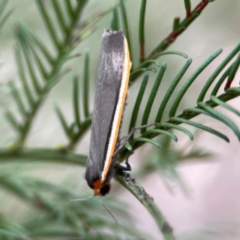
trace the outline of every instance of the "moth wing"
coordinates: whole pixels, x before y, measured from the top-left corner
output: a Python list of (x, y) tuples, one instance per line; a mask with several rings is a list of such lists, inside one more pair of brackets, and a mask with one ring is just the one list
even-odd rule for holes
[(103, 33), (99, 64), (98, 69), (96, 89), (93, 115), (91, 131), (90, 151), (87, 165), (86, 176), (92, 182), (97, 179), (101, 179), (101, 174), (103, 170), (106, 156), (106, 153), (109, 146), (109, 141), (112, 125), (117, 103), (118, 103), (119, 93), (122, 77), (122, 73), (124, 58), (124, 36), (122, 32), (115, 32), (108, 30)]

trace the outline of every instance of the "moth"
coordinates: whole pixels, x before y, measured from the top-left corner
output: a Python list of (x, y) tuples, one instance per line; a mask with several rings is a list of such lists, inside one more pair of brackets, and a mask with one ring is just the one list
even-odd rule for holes
[(127, 41), (122, 31), (105, 30), (102, 36), (101, 48), (97, 76), (97, 80), (95, 96), (91, 131), (89, 156), (87, 162), (85, 177), (88, 184), (93, 190), (95, 195), (104, 195), (108, 193), (110, 189), (110, 181), (114, 174), (117, 168), (127, 168), (124, 170), (130, 170), (130, 166), (128, 162), (126, 167), (120, 165), (117, 160), (120, 147), (119, 146), (119, 136), (124, 107), (127, 95), (131, 65), (129, 50)]

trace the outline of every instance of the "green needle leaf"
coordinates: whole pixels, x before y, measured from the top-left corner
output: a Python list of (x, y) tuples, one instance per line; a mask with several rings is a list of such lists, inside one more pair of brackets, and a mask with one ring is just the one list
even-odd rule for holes
[(169, 123), (160, 123), (162, 124), (158, 125), (158, 127), (162, 127), (172, 129), (176, 129), (185, 133), (190, 139), (191, 140), (195, 139), (194, 138), (193, 134), (188, 130), (185, 128), (178, 125), (173, 124)]
[(208, 112), (201, 108), (196, 107), (194, 108), (188, 108), (183, 111), (184, 114), (195, 113), (199, 114), (203, 114), (207, 115), (211, 117), (211, 116)]
[(125, 145), (125, 147), (128, 151), (132, 152), (133, 150), (133, 149), (129, 142), (128, 141)]
[(195, 122), (185, 119), (177, 117), (174, 117), (170, 119), (172, 123), (174, 121), (184, 123), (195, 127), (201, 129), (217, 136), (221, 138), (227, 142), (229, 142), (229, 139), (223, 134), (211, 128)]
[(228, 118), (219, 112), (209, 106), (208, 106), (204, 103), (200, 102), (199, 104), (198, 102), (199, 106), (200, 106), (209, 113), (211, 114), (211, 116), (224, 123), (231, 129), (232, 129), (232, 130), (238, 138), (239, 142), (240, 140), (240, 132), (236, 125)]
[(31, 34), (29, 34), (31, 38), (38, 47), (41, 52), (45, 58), (48, 62), (48, 63), (52, 65), (53, 64), (55, 60), (54, 59), (51, 55), (50, 52), (42, 42), (38, 38)]
[(141, 3), (140, 13), (139, 18), (140, 16), (139, 23), (139, 37), (140, 53), (140, 62), (143, 61), (144, 61), (145, 57), (145, 28), (144, 29), (145, 23), (144, 25), (145, 19), (146, 4), (146, 0), (142, 0)]
[(11, 91), (11, 92), (16, 103), (19, 110), (23, 117), (24, 116), (26, 115), (26, 111), (22, 100), (18, 91), (15, 86), (14, 82), (10, 81), (9, 84)]
[(132, 58), (133, 57), (132, 52), (130, 37), (129, 33), (128, 24), (126, 12), (124, 4), (124, 0), (119, 0), (120, 2), (121, 16), (122, 20), (123, 28), (128, 44), (130, 54), (130, 58)]
[(22, 61), (23, 63), (19, 49), (17, 49), (15, 53), (15, 55), (18, 67), (19, 74), (21, 79), (26, 96), (31, 107), (33, 107), (34, 103), (34, 101), (33, 97), (31, 93), (31, 91), (28, 85), (27, 79), (26, 79), (24, 67), (23, 68)]
[(184, 2), (186, 10), (191, 10), (191, 4), (190, 0), (184, 0)]
[(135, 73), (140, 72), (145, 72), (150, 71), (154, 73), (155, 73), (158, 71), (154, 68), (139, 68), (135, 70), (130, 74), (130, 81), (131, 83), (131, 78)]
[(64, 37), (67, 31), (66, 23), (65, 23), (62, 11), (61, 10), (59, 2), (56, 0), (52, 0), (52, 3), (55, 11), (56, 17), (57, 15), (59, 25), (61, 29), (64, 34)]
[(190, 77), (186, 82), (175, 99), (175, 100), (171, 108), (169, 113), (169, 117), (173, 117), (175, 114), (179, 105), (181, 100), (183, 97), (185, 93), (194, 81), (203, 70), (223, 51), (220, 49), (213, 54), (197, 69)]
[(199, 95), (197, 102), (201, 102), (203, 101), (206, 94), (206, 93), (215, 79), (218, 75), (229, 62), (239, 51), (240, 49), (240, 42), (233, 50), (223, 61), (217, 68), (210, 77), (207, 81), (206, 83), (202, 89), (201, 93)]
[(162, 53), (155, 54), (153, 58), (156, 58), (160, 56), (167, 55), (176, 55), (181, 56), (187, 59), (188, 57), (188, 55), (182, 52), (176, 51), (166, 51), (164, 52), (160, 52)]
[(234, 113), (238, 116), (240, 117), (240, 113), (239, 111), (228, 104), (224, 102), (218, 98), (214, 96), (211, 96), (211, 100), (216, 103), (216, 104), (221, 106), (229, 110)]
[(71, 0), (64, 0), (64, 2), (66, 6), (67, 12), (68, 10), (69, 19), (73, 19), (75, 15), (71, 2)]
[(25, 235), (26, 235), (28, 234), (20, 233), (14, 233), (11, 228), (11, 230), (0, 229), (0, 236), (4, 237), (6, 239), (18, 239)]
[(21, 129), (16, 119), (13, 114), (9, 111), (6, 112), (6, 117), (8, 121), (9, 121), (16, 131), (21, 131)]
[[(23, 25), (19, 24), (18, 25), (18, 29), (17, 36), (19, 40), (22, 44), (22, 45), (26, 44), (25, 45), (29, 46), (36, 60), (38, 66), (41, 73), (44, 77), (46, 80), (47, 76), (47, 70), (45, 70), (44, 63), (43, 65), (42, 60), (39, 60), (43, 57), (39, 57), (40, 53), (50, 65), (52, 65), (54, 60), (53, 59), (49, 52), (49, 51), (41, 42), (41, 41), (28, 31)], [(36, 47), (37, 45), (38, 49)]]
[(236, 60), (232, 65), (229, 75), (229, 79), (230, 83), (232, 82), (234, 78), (240, 64), (240, 54), (238, 54), (238, 56)]
[(89, 115), (89, 54), (87, 51), (85, 55), (84, 68), (84, 94), (83, 92), (84, 98), (84, 111), (85, 117), (88, 117)]
[(145, 17), (146, 5), (146, 0), (142, 0), (141, 3), (140, 13), (139, 26), (139, 41), (140, 45), (145, 43), (144, 28)]
[(180, 23), (180, 18), (179, 17), (175, 17), (173, 23), (173, 32), (174, 32), (178, 31)]
[(161, 145), (157, 142), (153, 140), (146, 138), (136, 138), (132, 140), (134, 143), (139, 142), (149, 143), (159, 148), (160, 146)]
[(53, 27), (51, 19), (50, 21), (50, 16), (48, 14), (44, 5), (44, 1), (40, 0), (35, 0), (39, 9), (40, 12), (42, 16), (42, 18), (45, 24), (48, 31), (56, 49), (58, 51), (60, 47), (60, 45), (58, 41), (57, 34), (54, 27)]
[(4, 14), (4, 12), (8, 3), (8, 0), (3, 0), (0, 5), (0, 16)]
[(113, 17), (111, 23), (111, 29), (117, 31), (119, 30), (119, 22), (118, 18), (117, 7), (114, 7), (112, 11), (113, 13)]
[[(27, 44), (25, 40), (25, 43), (25, 44), (21, 41), (19, 40), (22, 47), (23, 52), (24, 56), (27, 66), (27, 68), (31, 78), (30, 78), (33, 84), (34, 88), (37, 94), (38, 92), (38, 95), (41, 91), (41, 89), (39, 85), (39, 82), (35, 73), (35, 70), (33, 66), (33, 62), (31, 58), (30, 57), (30, 53), (28, 47), (27, 49)], [(24, 38), (24, 36), (22, 36), (22, 39), (26, 40)]]
[(153, 63), (157, 66), (160, 67), (161, 65), (159, 62), (159, 61), (152, 59), (150, 59), (143, 62), (145, 63), (141, 65), (144, 65), (149, 63)]
[(75, 120), (79, 129), (80, 129), (81, 125), (80, 115), (79, 106), (79, 91), (78, 80), (79, 80), (77, 75), (74, 75), (73, 80), (73, 100), (74, 112)]
[(177, 85), (182, 78), (185, 73), (192, 62), (192, 59), (188, 59), (185, 64), (179, 72), (169, 87), (165, 95), (159, 108), (158, 112), (156, 116), (155, 122), (157, 122), (157, 123), (161, 121), (165, 108), (171, 96)]
[(70, 128), (69, 128), (67, 123), (65, 119), (63, 114), (62, 113), (60, 109), (56, 104), (55, 106), (55, 110), (62, 126), (66, 135), (70, 140), (72, 137), (72, 135), (70, 131)]
[(211, 94), (212, 95), (216, 96), (218, 91), (222, 84), (228, 76), (231, 70), (232, 66), (232, 64), (222, 75), (214, 87)]
[(13, 10), (13, 9), (9, 11), (1, 18), (0, 23), (0, 29), (2, 29), (2, 28), (11, 14), (12, 14)]
[(42, 62), (40, 59), (40, 58), (37, 53), (33, 46), (30, 45), (30, 49), (31, 49), (33, 55), (36, 62), (36, 64), (40, 73), (44, 80), (48, 79), (48, 75)]
[(236, 93), (240, 94), (240, 88), (238, 87), (233, 87), (228, 89), (227, 88), (226, 92), (231, 94), (232, 93)]
[(176, 136), (177, 135), (172, 134), (171, 132), (159, 129), (149, 129), (151, 130), (147, 130), (144, 134), (146, 135), (154, 133), (152, 134), (162, 134), (166, 135), (170, 137), (175, 141), (177, 142), (178, 140)]
[[(155, 98), (159, 87), (162, 79), (164, 75), (167, 65), (166, 63), (163, 63), (160, 69), (157, 77), (153, 86), (147, 103), (145, 109), (144, 114), (142, 120), (142, 124), (140, 125), (145, 125), (147, 124), (151, 109)], [(143, 133), (147, 130), (145, 129), (141, 129), (141, 133)]]
[[(145, 74), (137, 97), (135, 103), (133, 110), (131, 119), (129, 127), (129, 132), (130, 132), (132, 128), (136, 126), (136, 123), (139, 110), (145, 90), (148, 82), (148, 74)], [(133, 134), (131, 138), (132, 140), (133, 136)]]

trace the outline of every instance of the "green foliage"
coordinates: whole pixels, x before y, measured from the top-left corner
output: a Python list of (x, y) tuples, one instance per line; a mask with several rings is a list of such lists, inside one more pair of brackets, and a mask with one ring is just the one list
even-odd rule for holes
[[(16, 42), (15, 57), (18, 70), (20, 88), (15, 80), (9, 82), (9, 87), (16, 105), (17, 110), (10, 110), (6, 111), (6, 117), (16, 134), (16, 140), (11, 148), (0, 148), (0, 163), (24, 164), (25, 161), (32, 162), (84, 166), (88, 156), (76, 154), (75, 147), (82, 143), (84, 134), (89, 130), (92, 118), (90, 88), (90, 67), (93, 61), (90, 57), (91, 51), (85, 53), (82, 69), (83, 78), (73, 72), (72, 77), (73, 89), (71, 93), (73, 120), (69, 124), (65, 110), (56, 103), (55, 110), (63, 131), (68, 139), (67, 145), (56, 148), (25, 148), (25, 143), (40, 108), (44, 103), (45, 97), (64, 75), (71, 71), (68, 65), (70, 60), (80, 56), (75, 51), (78, 45), (96, 30), (96, 23), (108, 13), (112, 11), (111, 28), (117, 30), (122, 28), (128, 41), (131, 55), (133, 57), (134, 44), (131, 38), (131, 29), (129, 25), (127, 2), (120, 0), (118, 5), (108, 8), (81, 21), (88, 0), (73, 1), (67, 0), (60, 4), (55, 0), (47, 1), (36, 0), (36, 5), (44, 23), (46, 33), (50, 41), (50, 46), (46, 43), (44, 38), (38, 37), (19, 22), (14, 31)], [(188, 58), (186, 54), (176, 51), (165, 51), (188, 27), (199, 15), (207, 5), (209, 1), (204, 1), (191, 11), (191, 1), (184, 1), (186, 10), (186, 18), (182, 20), (175, 18), (173, 31), (152, 50), (149, 56), (145, 56), (145, 22), (147, 1), (142, 0), (139, 15), (139, 56), (140, 62), (133, 62), (130, 78), (131, 83), (130, 88), (134, 86), (134, 82), (142, 80), (136, 98), (128, 128), (129, 133), (139, 119), (142, 125), (155, 123), (154, 126), (143, 128), (138, 136), (132, 135), (125, 147), (120, 153), (119, 161), (122, 161), (145, 143), (149, 143), (157, 147), (153, 158), (144, 163), (143, 169), (138, 174), (143, 177), (156, 170), (162, 175), (166, 174), (184, 186), (176, 170), (176, 165), (184, 159), (189, 159), (201, 155), (204, 160), (210, 154), (200, 154), (200, 150), (196, 148), (186, 156), (171, 147), (170, 139), (178, 141), (175, 131), (181, 131), (192, 141), (195, 135), (184, 125), (190, 125), (210, 133), (228, 142), (229, 138), (221, 132), (193, 120), (196, 116), (202, 114), (221, 122), (228, 126), (240, 141), (240, 131), (234, 122), (226, 115), (215, 109), (218, 105), (240, 117), (240, 111), (226, 102), (240, 96), (240, 87), (230, 87), (240, 65), (240, 45), (239, 43), (211, 74), (199, 92), (196, 102), (196, 106), (187, 106), (180, 114), (178, 109), (182, 99), (191, 90), (191, 86), (208, 66), (220, 55), (221, 49), (215, 52), (197, 67), (177, 93), (176, 88), (188, 70), (192, 60), (188, 59), (173, 79), (168, 80), (170, 84), (160, 102), (157, 97), (168, 70), (166, 63), (160, 64), (157, 58), (168, 54), (177, 55)], [(64, 199), (72, 199), (81, 198), (84, 194), (79, 194), (74, 190), (39, 179), (19, 174), (7, 174), (4, 170), (0, 170), (0, 187), (29, 206), (34, 214), (29, 214), (26, 221), (16, 222), (0, 213), (0, 237), (6, 239), (56, 239), (63, 238), (88, 239), (144, 239), (131, 225), (128, 213), (118, 201), (106, 200), (106, 204), (114, 213), (120, 221), (122, 228), (118, 227), (111, 218), (102, 214), (104, 210), (100, 204), (94, 200), (85, 201), (66, 204), (60, 203)], [(117, 176), (117, 180), (138, 199), (154, 218), (165, 240), (175, 238), (170, 225), (144, 189), (126, 174)], [(7, 9), (7, 1), (3, 0), (0, 4), (0, 29), (13, 11)], [(157, 73), (150, 92), (146, 91), (149, 75)], [(219, 88), (225, 83), (225, 92), (218, 96)], [(209, 91), (213, 87), (208, 100), (206, 96)], [(158, 108), (156, 112), (152, 107), (155, 103)], [(161, 135), (163, 140), (152, 139)], [(222, 73), (231, 60), (230, 66)], [(143, 101), (144, 96), (146, 100), (145, 106)], [(57, 18), (54, 22), (53, 15)]]
[(0, 29), (2, 29), (5, 23), (11, 14), (12, 14), (13, 10), (13, 9), (8, 10), (7, 8), (8, 0), (2, 0), (0, 4)]

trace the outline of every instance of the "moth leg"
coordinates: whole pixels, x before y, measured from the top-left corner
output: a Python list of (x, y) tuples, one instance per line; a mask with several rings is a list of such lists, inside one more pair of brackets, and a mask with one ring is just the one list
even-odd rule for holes
[(131, 137), (135, 132), (135, 131), (145, 128), (152, 126), (154, 126), (158, 124), (159, 123), (155, 123), (151, 124), (143, 125), (139, 127), (133, 127), (129, 133), (124, 139), (121, 143), (120, 145), (114, 153), (113, 157), (114, 156), (115, 156), (120, 152)]
[(126, 166), (122, 166), (121, 164), (117, 163), (116, 162), (115, 168), (119, 169), (117, 170), (127, 171), (131, 171), (131, 167), (128, 161), (128, 156), (125, 162)]
[(126, 168), (130, 169), (127, 171), (131, 171), (131, 164), (130, 166), (128, 159), (129, 159), (129, 155), (126, 159), (125, 164), (126, 164)]

